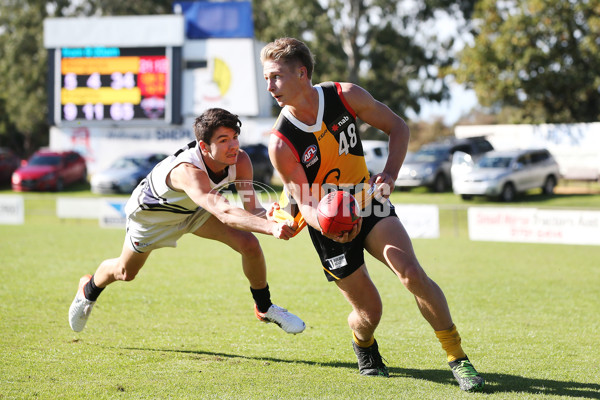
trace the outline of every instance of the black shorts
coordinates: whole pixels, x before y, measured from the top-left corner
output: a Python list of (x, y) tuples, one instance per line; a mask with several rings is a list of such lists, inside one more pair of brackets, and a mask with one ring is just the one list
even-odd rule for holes
[(380, 221), (389, 216), (397, 217), (394, 207), (389, 200), (382, 203), (377, 200), (373, 199), (370, 207), (362, 212), (363, 217), (361, 230), (357, 236), (353, 241), (346, 243), (339, 243), (325, 237), (320, 232), (309, 225), (308, 227), (310, 236), (314, 246), (320, 258), (324, 271), (326, 277), (328, 281), (333, 281), (341, 279), (350, 275), (364, 264), (364, 242), (367, 236), (376, 224)]

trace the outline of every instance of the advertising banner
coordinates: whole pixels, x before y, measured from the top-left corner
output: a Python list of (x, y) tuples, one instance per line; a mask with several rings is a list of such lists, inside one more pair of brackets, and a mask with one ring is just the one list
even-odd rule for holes
[(206, 67), (193, 69), (194, 93), (194, 101), (193, 111), (196, 116), (208, 109), (214, 107), (224, 108), (233, 113), (242, 116), (253, 116), (258, 115), (259, 111), (255, 62), (254, 43), (253, 39), (208, 39), (206, 43), (206, 51), (207, 63)]
[(433, 205), (394, 205), (397, 213), (408, 234), (412, 238), (439, 238), (440, 234), (439, 223), (439, 210), (437, 206)]
[(600, 211), (562, 210), (542, 210), (534, 208), (503, 208), (469, 207), (468, 214), (469, 236), (471, 240), (515, 242), (545, 243), (591, 245), (600, 245)]
[(124, 228), (126, 225), (126, 215), (124, 211), (127, 199), (117, 198), (104, 198), (102, 200), (99, 218), (99, 225), (104, 228)]
[(0, 195), (0, 224), (15, 225), (20, 225), (24, 223), (24, 200), (23, 196), (17, 195)]
[(189, 142), (196, 140), (190, 123), (189, 128), (179, 127), (133, 127), (127, 128), (83, 127), (65, 128), (50, 127), (50, 148), (57, 150), (75, 150), (85, 158), (89, 174), (92, 174), (110, 166), (116, 159), (122, 156), (147, 152), (153, 152), (171, 154)]

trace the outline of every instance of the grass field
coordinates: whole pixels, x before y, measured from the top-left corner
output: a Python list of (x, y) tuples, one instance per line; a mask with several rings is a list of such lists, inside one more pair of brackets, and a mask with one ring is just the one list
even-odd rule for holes
[[(360, 377), (346, 320), (350, 308), (333, 284), (326, 282), (306, 231), (288, 243), (260, 235), (269, 267), (269, 280), (273, 300), (306, 320), (308, 329), (298, 336), (288, 335), (272, 324), (261, 324), (253, 315), (251, 297), (237, 255), (223, 245), (189, 236), (182, 238), (178, 248), (155, 251), (135, 282), (112, 284), (100, 298), (84, 332), (74, 334), (68, 326), (67, 313), (81, 275), (93, 272), (101, 260), (119, 255), (124, 233), (118, 229), (100, 229), (96, 221), (56, 219), (53, 194), (26, 195), (26, 225), (0, 227), (0, 399), (488, 399), (600, 399), (600, 317), (600, 247), (480, 242), (469, 242), (466, 232), (466, 208), (449, 196), (413, 192), (393, 194), (404, 203), (430, 203), (434, 195), (440, 204), (441, 238), (433, 240), (414, 240), (415, 252), (430, 275), (444, 290), (468, 355), (488, 382), (484, 393), (463, 394), (454, 381), (436, 338), (415, 307), (414, 300), (388, 270), (368, 256), (367, 263), (384, 302), (384, 315), (375, 337), (390, 368), (390, 379)], [(533, 196), (519, 204), (600, 209), (599, 196), (558, 196), (551, 200)]]

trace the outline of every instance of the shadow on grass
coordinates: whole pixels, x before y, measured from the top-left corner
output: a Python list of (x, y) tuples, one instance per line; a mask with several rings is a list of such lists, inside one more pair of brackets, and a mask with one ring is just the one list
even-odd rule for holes
[[(483, 392), (488, 394), (501, 393), (525, 393), (558, 396), (567, 396), (578, 398), (600, 399), (600, 384), (563, 381), (531, 378), (507, 374), (491, 373), (482, 373), (486, 383)], [(119, 347), (119, 349), (126, 350), (161, 352), (171, 352), (214, 357), (217, 362), (226, 359), (243, 359), (270, 362), (300, 364), (325, 367), (340, 368), (346, 368), (357, 372), (357, 363), (337, 362), (320, 362), (305, 360), (288, 360), (272, 357), (247, 356), (235, 354), (196, 350), (156, 349), (131, 347)], [(430, 369), (414, 369), (389, 367), (390, 378), (410, 378), (423, 380), (441, 384), (457, 386), (450, 370)]]
[[(572, 382), (555, 380), (533, 378), (507, 374), (491, 373), (484, 372), (482, 375), (486, 382), (483, 392), (488, 394), (501, 393), (522, 393), (537, 394), (547, 396), (569, 396), (575, 398), (579, 398), (600, 399), (600, 384)], [(397, 376), (425, 380), (442, 384), (456, 384), (451, 374), (448, 370), (427, 370), (398, 368), (392, 367), (390, 370), (390, 376)]]

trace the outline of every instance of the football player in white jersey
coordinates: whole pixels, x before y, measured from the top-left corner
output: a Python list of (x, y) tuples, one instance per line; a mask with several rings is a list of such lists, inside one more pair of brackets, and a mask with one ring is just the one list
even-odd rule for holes
[[(255, 302), (255, 316), (262, 321), (275, 323), (288, 333), (296, 334), (304, 331), (305, 325), (300, 318), (271, 302), (267, 279), (265, 258), (258, 240), (251, 232), (261, 233), (285, 240), (293, 236), (295, 231), (288, 223), (274, 221), (261, 206), (254, 191), (252, 166), (249, 156), (239, 148), (240, 121), (237, 116), (223, 109), (215, 108), (206, 111), (195, 120), (194, 131), (197, 140), (159, 163), (133, 192), (125, 208), (127, 216), (127, 232), (120, 257), (104, 260), (93, 275), (86, 275), (80, 279), (79, 287), (69, 311), (69, 324), (76, 333), (82, 330), (99, 295), (106, 286), (116, 281), (132, 281), (145, 263), (152, 251), (164, 247), (175, 247), (178, 239), (185, 233), (191, 233), (199, 237), (223, 242), (241, 255), (243, 271), (250, 284), (250, 289)], [(219, 190), (233, 181), (243, 203), (243, 209), (229, 203)]]

